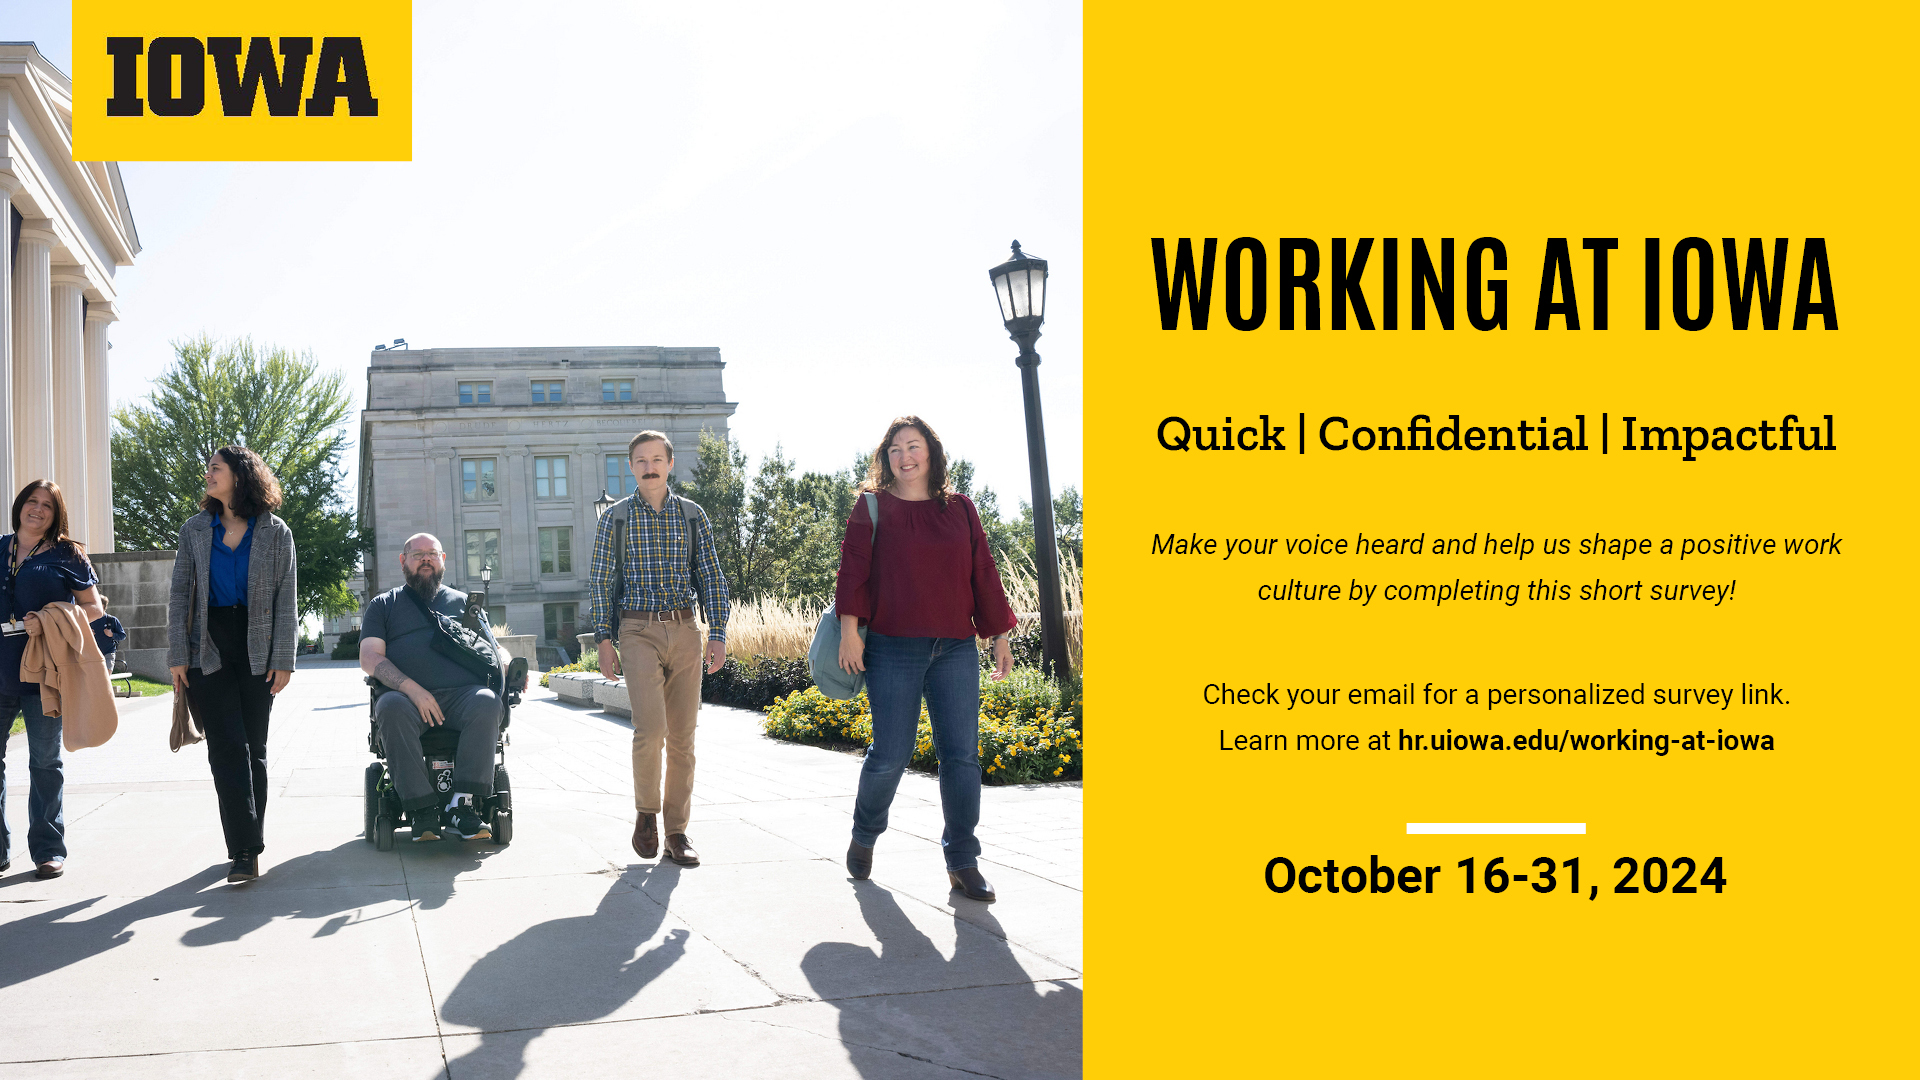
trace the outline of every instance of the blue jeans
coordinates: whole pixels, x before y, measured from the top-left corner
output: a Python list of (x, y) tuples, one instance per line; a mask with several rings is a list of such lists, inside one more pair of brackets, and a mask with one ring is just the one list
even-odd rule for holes
[(10, 854), (10, 834), (3, 811), (6, 792), (5, 749), (10, 740), (5, 735), (17, 714), (24, 714), (30, 784), (28, 807), (28, 852), (35, 864), (68, 857), (64, 837), (62, 745), (62, 720), (43, 716), (37, 687), (32, 694), (0, 695), (0, 861)]
[(947, 867), (954, 870), (976, 866), (981, 847), (974, 833), (979, 817), (982, 776), (978, 758), (979, 656), (974, 639), (890, 637), (869, 631), (865, 644), (866, 681), (874, 739), (864, 758), (853, 815), (853, 840), (871, 848), (887, 826), (889, 809), (903, 771), (913, 755), (923, 694), (931, 722), (945, 826), (942, 842)]

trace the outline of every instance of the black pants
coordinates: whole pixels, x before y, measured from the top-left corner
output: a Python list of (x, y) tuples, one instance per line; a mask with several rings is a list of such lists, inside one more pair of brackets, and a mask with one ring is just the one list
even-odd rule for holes
[(209, 762), (216, 790), (229, 859), (264, 851), (263, 824), (268, 791), (266, 743), (273, 697), (265, 677), (253, 674), (247, 648), (247, 607), (208, 607), (208, 633), (220, 655), (221, 667), (210, 675), (195, 667), (188, 672), (188, 694), (204, 725)]

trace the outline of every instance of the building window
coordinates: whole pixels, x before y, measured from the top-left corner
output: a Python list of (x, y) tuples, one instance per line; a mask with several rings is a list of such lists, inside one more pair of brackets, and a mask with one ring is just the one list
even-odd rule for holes
[(507, 623), (506, 610), (505, 605), (492, 605), (485, 609), (489, 626), (496, 637), (510, 634), (510, 630)]
[(565, 644), (570, 650), (577, 647), (577, 605), (573, 603), (544, 605), (545, 628), (545, 639)]
[(564, 457), (538, 457), (534, 458), (536, 496), (542, 498), (563, 498), (568, 496), (567, 469), (568, 458)]
[(633, 400), (633, 380), (603, 380), (602, 385), (603, 402), (629, 402)]
[(630, 460), (624, 456), (608, 454), (606, 458), (606, 490), (610, 495), (619, 496), (634, 493), (637, 489), (637, 484), (631, 469)]
[(569, 574), (573, 572), (571, 554), (571, 527), (548, 527), (539, 529), (540, 555), (541, 574)]
[(470, 582), (478, 582), (485, 567), (490, 566), (498, 570), (501, 566), (499, 551), (500, 530), (470, 530), (465, 533), (465, 543), (467, 562), (467, 574)]
[(533, 381), (531, 385), (531, 403), (536, 404), (559, 404), (563, 402), (564, 381)]
[(496, 474), (496, 458), (481, 459), (463, 459), (462, 464), (463, 502), (485, 501), (497, 500)]
[(486, 405), (491, 404), (491, 381), (485, 382), (464, 382), (459, 384), (460, 404), (465, 405)]

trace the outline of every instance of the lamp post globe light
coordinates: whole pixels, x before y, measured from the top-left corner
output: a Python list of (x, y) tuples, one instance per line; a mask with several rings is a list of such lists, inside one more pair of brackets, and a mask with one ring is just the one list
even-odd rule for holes
[(1015, 362), (1021, 372), (1032, 491), (1036, 560), (1040, 594), (1043, 664), (1048, 676), (1063, 680), (1069, 673), (1053, 509), (1037, 371), (1041, 358), (1034, 349), (1045, 314), (1047, 262), (1024, 253), (1016, 239), (1010, 259), (989, 271), (1005, 327), (1021, 352)]

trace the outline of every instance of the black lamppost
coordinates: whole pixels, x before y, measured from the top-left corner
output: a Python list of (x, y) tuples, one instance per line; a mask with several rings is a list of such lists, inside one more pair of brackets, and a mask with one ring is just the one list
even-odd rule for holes
[(1021, 372), (1032, 489), (1037, 570), (1039, 579), (1044, 669), (1051, 678), (1064, 679), (1069, 672), (1052, 500), (1037, 372), (1041, 357), (1034, 350), (1044, 318), (1047, 262), (1022, 253), (1018, 240), (1012, 243), (1012, 258), (989, 271), (1006, 329), (1021, 351), (1016, 363)]
[(617, 502), (604, 487), (602, 494), (594, 503), (597, 517), (601, 516)]

